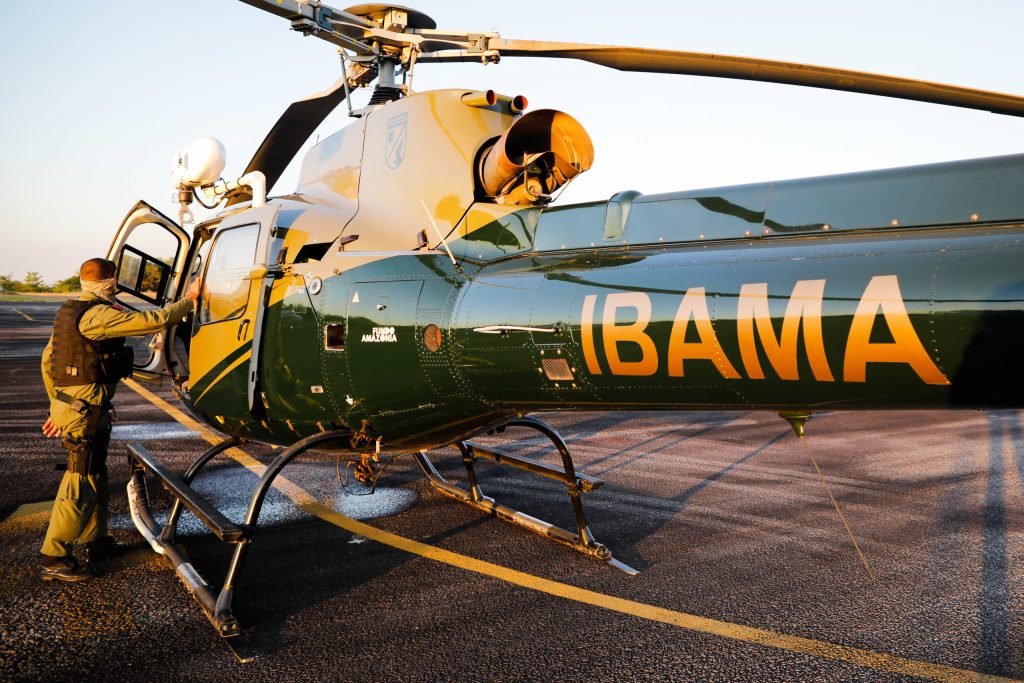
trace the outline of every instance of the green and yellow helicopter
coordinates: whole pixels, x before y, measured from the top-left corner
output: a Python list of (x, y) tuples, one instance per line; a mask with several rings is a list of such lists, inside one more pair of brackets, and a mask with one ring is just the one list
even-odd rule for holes
[[(783, 62), (666, 50), (503, 39), (496, 33), (445, 32), (423, 13), (392, 5), (361, 5), (341, 11), (316, 1), (242, 0), (289, 21), (292, 29), (337, 45), (346, 70), (334, 86), (288, 106), (238, 180), (222, 180), (225, 152), (217, 140), (200, 139), (178, 154), (174, 177), (181, 209), (177, 223), (141, 201), (129, 212), (110, 249), (124, 294), (157, 306), (183, 292), (191, 278), (202, 278), (202, 294), (194, 316), (150, 344), (154, 352), (136, 376), (171, 375), (176, 396), (196, 418), (227, 435), (179, 476), (139, 444), (131, 444), (129, 498), (135, 523), (154, 549), (165, 555), (223, 637), (241, 632), (230, 605), (267, 489), (292, 458), (315, 447), (360, 457), (360, 475), (374, 476), (371, 453), (411, 453), (432, 485), (450, 497), (523, 526), (632, 574), (588, 530), (580, 498), (602, 482), (575, 471), (569, 447), (554, 429), (530, 414), (538, 411), (753, 409), (781, 412), (798, 429), (814, 409), (1024, 407), (1024, 156), (1009, 156), (853, 174), (653, 195), (623, 191), (606, 201), (550, 207), (558, 190), (592, 165), (595, 149), (585, 129), (569, 113), (528, 109), (525, 98), (459, 88), (416, 93), (411, 86), (416, 64), (440, 62), (496, 62), (501, 58), (577, 59), (616, 69), (774, 82), (908, 99), (1023, 116), (1024, 98), (906, 79)], [(255, 489), (244, 524), (230, 522), (189, 486), (208, 461), (243, 439), (283, 446)], [(473, 464), (481, 457), (566, 483), (578, 528), (567, 531), (500, 504), (480, 491)], [(199, 577), (175, 540), (175, 526), (185, 507), (236, 550), (220, 590)], [(373, 85), (373, 95), (351, 124), (315, 145), (304, 157), (296, 192), (271, 199), (265, 195), (319, 124), (356, 89)], [(473, 437), (513, 426), (537, 430), (559, 450), (559, 467), (476, 443)], [(426, 451), (454, 444), (461, 450), (469, 484), (464, 488), (442, 478)], [(166, 526), (157, 525), (142, 493), (146, 474), (155, 474), (176, 499)], [(186, 232), (192, 199), (225, 209)]]

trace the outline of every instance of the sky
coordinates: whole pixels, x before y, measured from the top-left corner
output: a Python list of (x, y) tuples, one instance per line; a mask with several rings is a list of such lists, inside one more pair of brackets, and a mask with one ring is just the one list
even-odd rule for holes
[[(25, 0), (8, 3), (0, 30), (2, 109), (0, 177), (3, 247), (0, 251), (0, 273), (20, 278), (34, 270), (50, 283), (74, 273), (83, 260), (104, 253), (125, 213), (141, 198), (174, 217), (170, 173), (173, 154), (193, 139), (208, 135), (223, 141), (229, 154), (225, 178), (239, 175), (269, 129), (289, 103), (328, 87), (341, 73), (334, 46), (290, 31), (287, 21), (233, 0)], [(603, 199), (626, 188), (655, 193), (1024, 152), (1024, 119), (855, 94), (729, 80), (621, 72), (576, 61), (505, 58), (499, 65), (420, 64), (415, 71), (414, 90), (461, 87), (526, 95), (532, 108), (558, 108), (576, 117), (590, 133), (596, 148), (594, 168), (570, 184), (558, 204)], [(444, 28), (472, 32), (499, 31), (503, 37), (641, 46), (767, 58), (889, 74), (1024, 95), (1024, 73), (1017, 34), (1024, 23), (1024, 4), (1016, 0), (947, 1), (943, 0), (776, 0), (639, 0), (617, 4), (578, 0), (494, 2), (419, 1), (416, 6)], [(343, 104), (307, 143), (306, 147), (350, 122)], [(271, 192), (279, 194), (294, 190), (301, 153)], [(355, 96), (356, 107), (366, 102), (366, 91)], [(198, 220), (209, 214), (194, 208)]]

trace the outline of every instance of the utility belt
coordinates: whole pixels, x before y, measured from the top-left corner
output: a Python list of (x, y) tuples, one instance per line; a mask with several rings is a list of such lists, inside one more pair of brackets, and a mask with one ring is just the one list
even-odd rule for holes
[(57, 465), (54, 469), (65, 469), (69, 472), (80, 475), (90, 475), (97, 474), (105, 470), (106, 462), (106, 453), (95, 453), (95, 438), (99, 432), (100, 422), (104, 414), (111, 413), (111, 422), (116, 421), (116, 414), (112, 405), (108, 400), (99, 405), (89, 403), (81, 399), (73, 398), (63, 392), (57, 391), (55, 398), (64, 403), (80, 414), (86, 416), (86, 427), (81, 437), (64, 437), (62, 446), (67, 450), (67, 465)]

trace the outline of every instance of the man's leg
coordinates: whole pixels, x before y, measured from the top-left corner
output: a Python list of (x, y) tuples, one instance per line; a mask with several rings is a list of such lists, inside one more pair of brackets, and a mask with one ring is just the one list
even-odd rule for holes
[(98, 432), (92, 441), (93, 461), (96, 465), (96, 472), (88, 475), (88, 483), (95, 495), (95, 503), (78, 539), (78, 544), (85, 544), (109, 538), (108, 525), (109, 503), (108, 475), (106, 465), (106, 461), (112, 426), (109, 414), (104, 414), (100, 419), (100, 424)]
[(64, 474), (51, 514), (49, 526), (42, 547), (42, 554), (54, 557), (70, 557), (72, 546), (76, 544), (94, 515), (97, 502), (96, 491), (88, 476), (75, 474), (69, 471)]
[(91, 578), (95, 575), (91, 570), (78, 566), (71, 552), (72, 547), (81, 535), (87, 523), (94, 514), (97, 501), (96, 493), (87, 476), (66, 472), (63, 478), (51, 513), (49, 526), (41, 550), (45, 557), (41, 574), (42, 580), (79, 581)]
[(90, 519), (94, 516), (98, 502), (96, 487), (82, 468), (82, 463), (87, 460), (91, 445), (86, 438), (87, 425), (85, 416), (70, 410), (65, 404), (53, 401), (51, 405), (51, 415), (56, 423), (62, 427), (64, 444), (68, 451), (68, 469), (63, 476), (51, 513), (49, 526), (41, 549), (44, 559), (41, 575), (42, 580), (79, 581), (94, 577), (94, 571), (77, 566), (71, 547), (78, 542)]
[[(108, 527), (109, 505), (108, 474), (104, 464), (97, 473), (88, 478), (96, 493), (96, 506), (79, 539), (83, 551), (82, 555), (87, 566), (91, 566), (95, 562), (104, 560), (119, 554), (128, 548), (124, 545), (119, 543), (109, 534)], [(94, 441), (95, 462), (105, 463), (107, 456), (112, 424), (109, 414), (105, 414), (101, 419), (99, 431)]]
[[(77, 509), (83, 516), (80, 521), (77, 535), (73, 540), (73, 544), (80, 546), (99, 540), (108, 536), (107, 525), (107, 506), (109, 496), (107, 486), (108, 477), (105, 469), (103, 472), (82, 476), (80, 483), (80, 499), (81, 504), (88, 501), (88, 505), (80, 504)], [(72, 528), (68, 527), (69, 533)]]

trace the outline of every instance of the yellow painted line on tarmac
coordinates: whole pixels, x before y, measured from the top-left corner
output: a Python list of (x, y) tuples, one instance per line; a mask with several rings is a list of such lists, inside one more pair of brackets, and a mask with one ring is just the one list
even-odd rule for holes
[(20, 315), (25, 319), (28, 321), (35, 321), (35, 319), (26, 314), (17, 308), (12, 309)]
[[(986, 681), (1008, 681), (1012, 679), (855, 648), (694, 615), (617, 597), (546, 579), (402, 537), (350, 518), (324, 505), (303, 489), (284, 477), (279, 475), (273, 485), (305, 511), (343, 529), (406, 552), (547, 594), (612, 611), (701, 633), (807, 655), (852, 663), (866, 668), (939, 681), (971, 682)], [(156, 406), (212, 444), (220, 442), (223, 438), (132, 380), (126, 380), (125, 384)], [(238, 448), (232, 448), (225, 453), (258, 476), (265, 471), (264, 465)]]
[(29, 516), (44, 513), (49, 513), (53, 505), (53, 501), (43, 501), (39, 502), (23, 504), (0, 523), (0, 526), (18, 519)]

